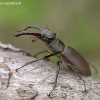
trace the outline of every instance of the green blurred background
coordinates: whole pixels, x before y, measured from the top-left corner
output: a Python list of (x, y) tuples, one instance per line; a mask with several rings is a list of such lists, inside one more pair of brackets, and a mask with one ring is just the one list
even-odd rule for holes
[[(31, 38), (28, 36), (24, 36), (17, 38), (14, 37), (13, 34), (17, 34), (17, 32), (16, 31), (21, 29), (29, 25), (37, 25), (44, 26), (48, 25), (49, 29), (57, 33), (57, 37), (61, 39), (66, 45), (70, 45), (83, 55), (83, 57), (94, 65), (95, 65), (98, 70), (98, 75), (94, 75), (95, 71), (91, 67), (93, 75), (100, 78), (100, 31), (100, 0), (20, 0), (21, 4), (17, 5), (0, 5), (0, 41), (2, 41), (4, 43), (9, 43), (17, 47), (25, 50), (33, 54), (42, 50), (44, 50), (47, 48), (45, 44), (43, 42), (39, 41), (37, 41), (34, 43), (31, 42), (32, 38)], [(18, 3), (19, 3), (19, 0), (13, 0), (14, 3), (14, 1)], [(9, 0), (3, 0), (3, 2), (9, 2)], [(52, 58), (52, 60), (56, 61), (58, 59)], [(35, 31), (37, 30), (32, 30)]]

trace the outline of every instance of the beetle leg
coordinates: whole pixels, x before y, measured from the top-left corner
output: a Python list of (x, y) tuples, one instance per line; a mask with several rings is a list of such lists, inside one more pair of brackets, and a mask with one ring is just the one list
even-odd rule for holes
[(50, 97), (51, 94), (54, 89), (56, 88), (58, 76), (60, 69), (60, 62), (58, 60), (57, 65), (58, 66), (57, 69), (55, 81), (55, 84), (53, 88), (49, 94), (48, 96)]
[[(7, 75), (9, 75), (7, 85), (5, 89), (3, 90), (5, 90), (9, 87), (10, 81), (12, 74), (12, 72), (8, 72), (10, 73)], [(1, 88), (2, 90), (3, 87), (3, 83)]]
[(40, 60), (45, 59), (58, 54), (60, 52), (56, 52), (56, 53), (45, 56), (44, 56), (33, 61), (27, 62), (22, 66), (16, 69), (16, 71), (17, 71), (22, 68), (32, 63), (36, 62)]
[(91, 63), (87, 62), (89, 65), (90, 66), (94, 68), (95, 72), (95, 74), (98, 74), (97, 68), (93, 65)]
[(83, 82), (84, 84), (84, 89), (85, 87), (84, 92), (88, 91), (87, 90), (86, 87), (85, 82), (79, 74), (75, 68), (72, 64), (68, 63), (68, 67), (76, 73)]
[(34, 55), (35, 57), (40, 54), (46, 52), (48, 52), (48, 48), (47, 50), (42, 50), (44, 51), (39, 52)]
[(42, 53), (49, 52), (47, 55), (50, 55), (55, 53), (53, 52), (48, 49), (47, 49), (45, 50), (44, 50), (35, 54), (34, 57), (38, 57), (36, 56)]

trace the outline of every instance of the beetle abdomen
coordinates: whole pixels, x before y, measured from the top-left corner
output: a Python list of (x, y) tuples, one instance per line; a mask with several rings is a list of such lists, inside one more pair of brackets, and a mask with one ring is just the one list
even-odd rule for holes
[[(91, 72), (89, 66), (87, 62), (76, 50), (69, 46), (67, 46), (62, 53), (62, 55), (64, 59), (66, 61), (71, 64), (75, 66), (75, 68), (79, 73), (89, 76), (91, 75)], [(67, 62), (65, 62), (65, 63), (66, 63)]]

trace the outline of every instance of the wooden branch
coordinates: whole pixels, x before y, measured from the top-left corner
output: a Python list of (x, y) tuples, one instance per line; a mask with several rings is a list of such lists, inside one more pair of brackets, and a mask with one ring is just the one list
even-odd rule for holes
[[(54, 85), (57, 67), (58, 66), (54, 63), (48, 60), (42, 60), (29, 65), (21, 69), (17, 72), (15, 70), (20, 67), (24, 64), (29, 61), (35, 60), (37, 58), (35, 58), (30, 54), (20, 49), (16, 48), (9, 44), (10, 45), (6, 45), (2, 43), (0, 43), (0, 87), (1, 85), (0, 94), (0, 100), (100, 100), (100, 80), (92, 77), (89, 77), (81, 75), (84, 80), (86, 84), (86, 89), (87, 87), (88, 92), (83, 93), (84, 89), (84, 87), (83, 83), (75, 73), (67, 69), (62, 67), (59, 74), (57, 85), (56, 89), (52, 92), (51, 97), (51, 98), (46, 95), (49, 94), (52, 89)], [(9, 84), (8, 88), (6, 88), (8, 82)], [(11, 77), (8, 76), (11, 75)], [(10, 79), (10, 81), (7, 80)]]

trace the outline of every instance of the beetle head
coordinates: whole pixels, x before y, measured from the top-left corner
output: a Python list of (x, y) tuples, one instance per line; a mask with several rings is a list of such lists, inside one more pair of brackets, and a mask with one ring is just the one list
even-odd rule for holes
[(53, 32), (46, 28), (45, 30), (41, 32), (41, 40), (47, 43), (49, 43), (53, 42), (56, 38), (56, 33)]
[[(19, 31), (18, 30), (19, 34), (15, 35), (14, 36), (18, 37), (22, 35), (32, 35), (41, 40), (45, 42), (45, 43), (49, 43), (53, 42), (56, 38), (56, 33), (55, 33), (51, 31), (47, 28), (42, 27), (38, 26), (29, 26), (25, 28)], [(30, 28), (34, 28), (37, 29), (42, 33), (33, 32), (31, 32), (25, 31)]]

